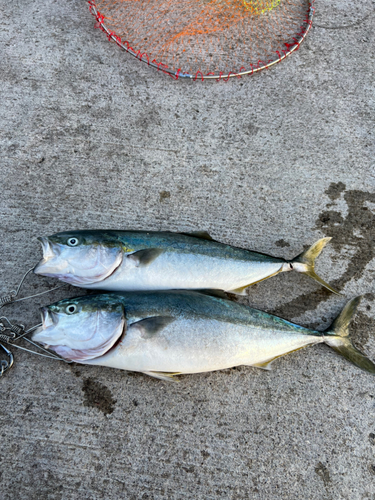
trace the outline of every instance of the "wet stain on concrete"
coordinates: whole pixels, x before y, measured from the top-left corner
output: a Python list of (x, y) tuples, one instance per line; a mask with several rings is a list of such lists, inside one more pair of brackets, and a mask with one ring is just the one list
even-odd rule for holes
[(365, 314), (360, 311), (356, 313), (356, 315), (353, 321), (350, 326), (350, 334), (352, 338), (354, 345), (362, 352), (366, 353), (366, 346), (369, 340), (369, 336), (375, 331), (375, 319), (369, 317)]
[(315, 470), (316, 474), (320, 476), (323, 480), (325, 486), (327, 487), (331, 481), (329, 471), (327, 467), (323, 464), (320, 462), (318, 462), (317, 467), (316, 465)]
[[(337, 211), (331, 210), (326, 210), (321, 213), (316, 221), (315, 229), (319, 229), (326, 236), (332, 237), (331, 244), (338, 254), (346, 245), (356, 250), (349, 262), (346, 270), (340, 278), (329, 282), (334, 288), (340, 291), (350, 280), (360, 278), (367, 265), (375, 256), (375, 214), (367, 207), (365, 203), (375, 203), (375, 194), (356, 190), (345, 191), (345, 185), (341, 182), (330, 185), (326, 192), (332, 201), (337, 200), (342, 195), (348, 206), (348, 213), (345, 217)], [(276, 308), (271, 313), (286, 317), (296, 317), (310, 310), (314, 309), (331, 295), (329, 291), (320, 288), (314, 292), (300, 295), (291, 301)], [(327, 207), (333, 207), (331, 202)]]
[(80, 372), (79, 368), (75, 367), (77, 366), (73, 364), (70, 364), (68, 365), (72, 372), (76, 377), (80, 377), (81, 376), (81, 372)]
[(82, 391), (85, 393), (84, 406), (95, 408), (101, 411), (106, 415), (111, 414), (114, 410), (115, 405), (117, 401), (113, 397), (110, 391), (107, 387), (100, 383), (90, 378), (88, 378), (83, 381)]
[(162, 202), (170, 198), (171, 196), (170, 192), (168, 191), (161, 191), (159, 194), (159, 201)]
[(329, 225), (327, 224), (334, 225), (341, 224), (344, 220), (342, 216), (339, 212), (333, 211), (324, 211), (326, 212), (322, 212), (319, 216), (318, 222), (320, 226)]
[(337, 182), (339, 183), (331, 183), (329, 187), (325, 192), (330, 198), (333, 201), (337, 199), (341, 196), (342, 192), (344, 192), (346, 188), (345, 184), (341, 182)]
[(369, 436), (369, 441), (372, 446), (375, 446), (375, 435), (374, 433), (370, 433)]
[(291, 245), (283, 239), (281, 239), (275, 242), (275, 244), (276, 246), (284, 248), (284, 247), (288, 247)]
[(190, 473), (194, 473), (195, 471), (195, 466), (193, 465), (189, 465), (191, 466), (182, 466), (182, 469), (186, 471), (184, 472)]

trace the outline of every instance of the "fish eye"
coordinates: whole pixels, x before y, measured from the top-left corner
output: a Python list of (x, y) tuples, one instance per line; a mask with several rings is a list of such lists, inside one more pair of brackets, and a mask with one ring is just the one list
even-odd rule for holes
[(74, 237), (72, 237), (68, 239), (67, 242), (68, 245), (73, 247), (78, 245), (79, 241), (78, 238)]
[(74, 314), (77, 310), (77, 306), (73, 304), (71, 304), (66, 307), (66, 313), (69, 314)]

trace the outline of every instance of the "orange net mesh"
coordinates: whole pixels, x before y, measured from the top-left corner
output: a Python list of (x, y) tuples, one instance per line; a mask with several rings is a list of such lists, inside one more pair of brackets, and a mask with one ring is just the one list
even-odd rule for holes
[(218, 77), (254, 71), (260, 69), (280, 60), (298, 47), (311, 25), (313, 9), (310, 0), (114, 0), (90, 0), (90, 10), (95, 15), (98, 22), (97, 26), (107, 33), (108, 38), (116, 42), (138, 58), (174, 75), (193, 77), (213, 76)]
[(244, 5), (251, 13), (256, 15), (258, 14), (262, 14), (266, 12), (271, 10), (276, 7), (280, 4), (281, 0), (243, 0)]

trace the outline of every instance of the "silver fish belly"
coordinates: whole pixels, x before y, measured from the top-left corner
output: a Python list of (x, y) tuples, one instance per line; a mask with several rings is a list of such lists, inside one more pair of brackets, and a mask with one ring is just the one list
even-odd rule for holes
[[(375, 367), (372, 362), (353, 347), (348, 337), (348, 325), (359, 299), (352, 299), (329, 330), (324, 333), (302, 327), (277, 317), (224, 299), (195, 292), (175, 292), (114, 293), (68, 299), (43, 309), (43, 326), (33, 335), (33, 340), (48, 346), (64, 357), (64, 352), (72, 352), (72, 358), (84, 364), (98, 365), (141, 372), (157, 378), (169, 379), (174, 374), (185, 374), (212, 371), (242, 365), (254, 366), (267, 369), (274, 360), (288, 353), (310, 345), (325, 342), (362, 369), (375, 373)], [(84, 344), (76, 342), (76, 335), (90, 340), (90, 345), (86, 350)], [(100, 355), (91, 355), (110, 343), (111, 347)], [(119, 325), (123, 325), (123, 332), (119, 333)], [(92, 331), (84, 333), (88, 326)], [(77, 344), (80, 350), (75, 351)]]
[(54, 277), (74, 285), (93, 289), (113, 291), (160, 290), (175, 289), (219, 289), (238, 294), (244, 294), (247, 287), (282, 272), (294, 270), (308, 275), (330, 290), (336, 292), (333, 288), (316, 275), (314, 268), (314, 261), (330, 238), (323, 238), (290, 262), (283, 259), (222, 244), (211, 239), (206, 235), (190, 235), (174, 233), (162, 233), (127, 231), (99, 231), (60, 232), (47, 238), (40, 238), (43, 249), (43, 258), (33, 271), (37, 274)]
[(119, 269), (103, 281), (89, 285), (85, 288), (117, 291), (128, 290), (145, 290), (188, 289), (199, 289), (204, 288), (228, 290), (235, 290), (247, 286), (251, 283), (259, 282), (270, 276), (280, 272), (284, 264), (283, 262), (258, 262), (251, 265), (246, 261), (234, 260), (227, 262), (221, 258), (198, 254), (185, 254), (166, 251), (147, 266), (139, 266), (131, 259), (124, 259)]
[(185, 374), (212, 371), (241, 365), (256, 366), (270, 363), (274, 359), (290, 352), (312, 344), (323, 342), (322, 338), (319, 334), (313, 335), (299, 334), (290, 332), (261, 329), (254, 325), (229, 324), (213, 319), (188, 319), (178, 318), (171, 324), (167, 326), (155, 337), (146, 338), (143, 329), (136, 326), (130, 326), (123, 340), (111, 351), (100, 358), (93, 359), (87, 363), (147, 373), (164, 372)]

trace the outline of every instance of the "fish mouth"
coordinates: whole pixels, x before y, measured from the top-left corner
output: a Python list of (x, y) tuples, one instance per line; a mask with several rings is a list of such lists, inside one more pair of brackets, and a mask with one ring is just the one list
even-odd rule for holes
[(43, 257), (35, 267), (33, 273), (48, 276), (54, 276), (54, 274), (48, 271), (48, 265), (47, 265), (49, 261), (57, 256), (59, 252), (57, 250), (46, 237), (38, 237), (37, 239), (41, 244), (43, 253)]
[(58, 321), (57, 316), (46, 307), (40, 308), (41, 314), (42, 325), (36, 328), (32, 336), (32, 340), (39, 343), (43, 344), (44, 346), (48, 348), (48, 346), (43, 338), (41, 338), (41, 334), (43, 336), (47, 329), (57, 325)]
[(42, 319), (42, 323), (43, 329), (46, 329), (52, 326), (56, 326), (58, 322), (56, 315), (52, 312), (46, 307), (42, 307), (41, 310)]
[(56, 256), (56, 250), (53, 245), (47, 237), (38, 237), (37, 239), (41, 244), (43, 253), (43, 257), (44, 259), (48, 259)]

